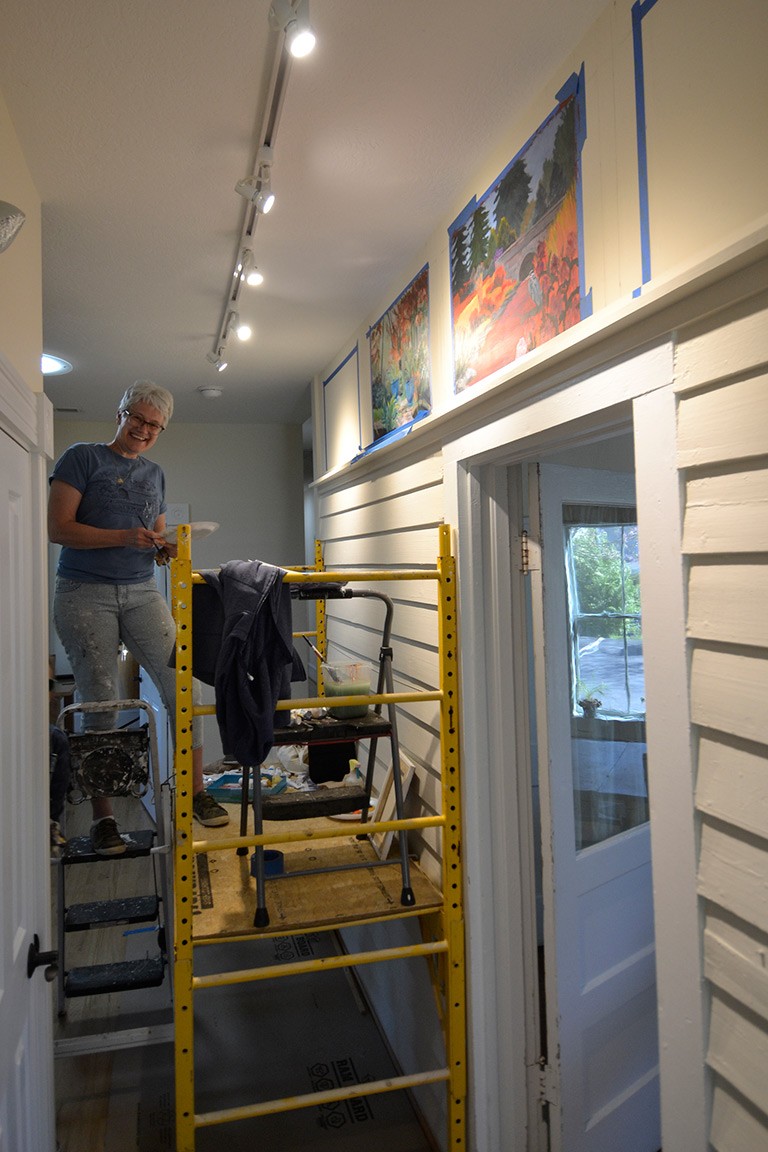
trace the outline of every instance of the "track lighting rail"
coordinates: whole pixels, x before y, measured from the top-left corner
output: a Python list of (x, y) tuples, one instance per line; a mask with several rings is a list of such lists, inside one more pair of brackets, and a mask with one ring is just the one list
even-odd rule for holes
[[(226, 345), (235, 327), (231, 318), (237, 315), (237, 307), (243, 285), (256, 286), (263, 282), (263, 276), (257, 267), (253, 247), (254, 236), (259, 218), (270, 210), (274, 202), (271, 184), (271, 172), (278, 126), (288, 84), (293, 59), (310, 51), (314, 44), (314, 35), (309, 24), (309, 0), (273, 0), (269, 15), (270, 28), (275, 36), (270, 80), (263, 118), (255, 142), (255, 160), (251, 174), (238, 181), (234, 190), (245, 199), (234, 267), (230, 278), (216, 338), (213, 347), (206, 358), (219, 373), (227, 367)], [(304, 44), (305, 51), (296, 50), (296, 44)], [(249, 338), (238, 333), (241, 339)]]

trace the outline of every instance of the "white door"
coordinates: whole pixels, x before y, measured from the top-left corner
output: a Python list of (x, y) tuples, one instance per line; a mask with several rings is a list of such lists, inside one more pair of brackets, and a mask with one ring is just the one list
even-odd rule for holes
[[(645, 764), (645, 738), (636, 528), (632, 475), (543, 464), (531, 470), (533, 500), (530, 531), (541, 538), (541, 569), (533, 572), (534, 662), (541, 807), (549, 1121), (551, 1152), (656, 1152), (660, 1145), (657, 1020), (650, 842)], [(537, 476), (539, 508), (535, 510)]]
[(0, 552), (3, 568), (0, 590), (0, 774), (3, 784), (3, 801), (0, 807), (0, 844), (2, 848), (2, 881), (0, 889), (0, 1149), (4, 1152), (49, 1152), (53, 1147), (52, 1004), (50, 988), (39, 969), (30, 980), (27, 975), (27, 955), (36, 933), (44, 949), (50, 949), (50, 909), (46, 871), (49, 867), (48, 808), (48, 774), (38, 717), (33, 716), (30, 702), (39, 698), (44, 669), (34, 669), (32, 656), (33, 556), (30, 455), (4, 433), (0, 431)]

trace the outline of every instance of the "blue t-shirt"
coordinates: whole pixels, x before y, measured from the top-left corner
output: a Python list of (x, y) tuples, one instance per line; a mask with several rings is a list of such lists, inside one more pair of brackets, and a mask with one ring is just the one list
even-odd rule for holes
[[(105, 529), (153, 528), (158, 516), (166, 511), (164, 474), (159, 465), (140, 456), (133, 460), (118, 455), (103, 443), (78, 443), (67, 449), (56, 463), (51, 478), (65, 482), (83, 494), (76, 516), (77, 522)], [(61, 550), (57, 573), (64, 578), (87, 583), (131, 584), (153, 579), (155, 550), (124, 547), (85, 549), (64, 546)]]

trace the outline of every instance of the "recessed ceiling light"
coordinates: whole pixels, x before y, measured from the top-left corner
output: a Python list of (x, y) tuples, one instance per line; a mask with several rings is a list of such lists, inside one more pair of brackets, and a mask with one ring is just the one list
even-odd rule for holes
[(48, 354), (41, 355), (41, 371), (43, 375), (49, 375), (64, 374), (72, 371), (73, 367), (72, 364), (62, 358)]

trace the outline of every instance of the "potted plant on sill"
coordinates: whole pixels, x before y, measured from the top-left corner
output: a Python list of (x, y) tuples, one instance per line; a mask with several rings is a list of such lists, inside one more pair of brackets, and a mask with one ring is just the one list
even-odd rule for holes
[(604, 685), (599, 685), (591, 688), (582, 682), (579, 682), (577, 688), (577, 703), (586, 718), (594, 719), (603, 702), (598, 693), (605, 692)]

